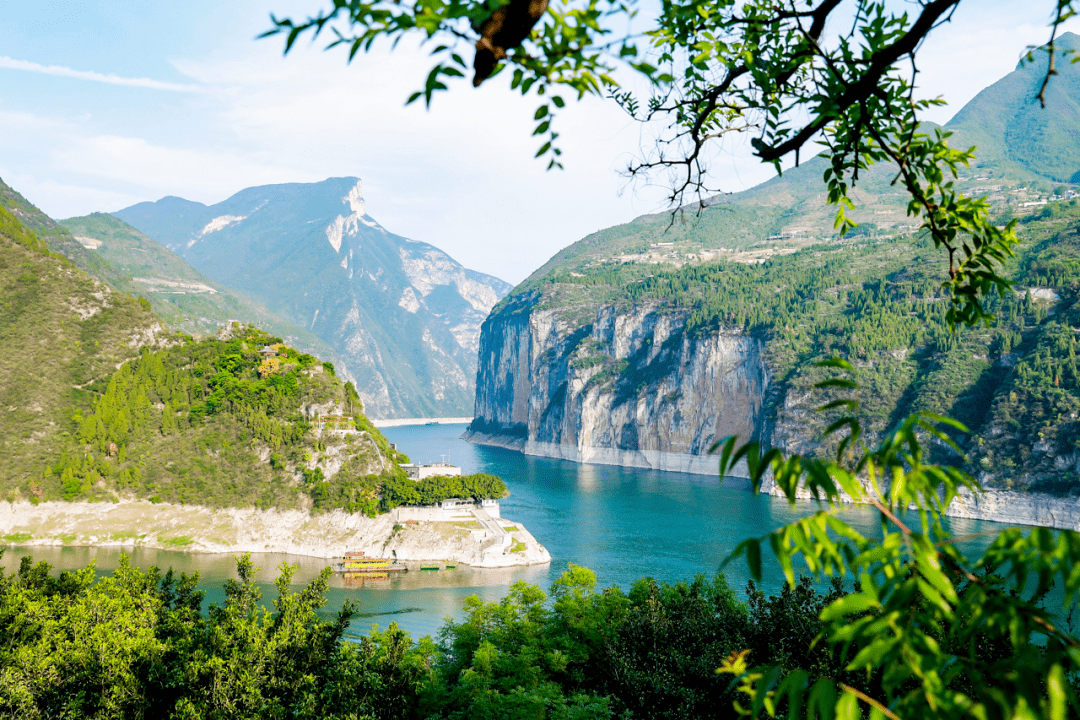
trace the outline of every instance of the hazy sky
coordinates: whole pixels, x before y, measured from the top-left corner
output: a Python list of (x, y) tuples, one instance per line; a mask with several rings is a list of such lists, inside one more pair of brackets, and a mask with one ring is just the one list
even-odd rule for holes
[[(304, 16), (324, 5), (317, 0), (265, 0), (157, 2), (50, 0), (0, 0), (0, 176), (55, 219), (118, 208), (171, 194), (210, 204), (256, 184), (316, 181), (345, 174), (362, 177), (368, 212), (390, 231), (439, 246), (467, 266), (517, 283), (561, 248), (591, 232), (663, 207), (663, 187), (628, 186), (618, 172), (646, 138), (617, 108), (594, 99), (575, 106), (560, 120), (566, 170), (549, 172), (533, 156), (539, 144), (530, 135), (535, 101), (510, 94), (503, 76), (474, 91), (466, 81), (436, 99), (430, 112), (403, 102), (420, 85), (429, 66), (425, 55), (403, 45), (393, 55), (381, 50), (346, 65), (344, 53), (304, 43), (283, 60), (280, 39), (254, 40), (269, 25), (268, 14)], [(942, 123), (979, 91), (1013, 69), (1026, 46), (1045, 42), (1052, 0), (966, 0), (952, 24), (942, 29), (923, 49), (921, 85), (927, 96), (944, 95), (951, 104), (928, 117)], [(733, 148), (714, 168), (717, 183), (731, 191), (768, 179), (772, 171), (753, 162), (744, 148)]]

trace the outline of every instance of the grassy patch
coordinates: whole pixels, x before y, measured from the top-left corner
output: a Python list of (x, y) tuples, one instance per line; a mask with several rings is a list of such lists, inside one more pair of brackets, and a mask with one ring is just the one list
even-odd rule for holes
[(74, 543), (77, 539), (77, 535), (67, 534), (69, 535), (64, 535), (59, 538), (64, 545), (70, 545)]
[(123, 531), (121, 532), (114, 533), (110, 536), (112, 540), (118, 540), (133, 539), (137, 537), (137, 533), (134, 531)]
[(515, 525), (511, 525), (507, 526), (504, 526), (503, 529), (508, 532), (514, 532), (519, 530), (519, 528)]
[(455, 527), (472, 530), (479, 530), (483, 528), (480, 523), (476, 521), (459, 521), (452, 523)]
[(175, 536), (167, 538), (160, 538), (159, 541), (162, 546), (169, 548), (174, 548), (187, 546), (193, 544), (193, 539), (188, 536)]
[(519, 553), (525, 551), (527, 547), (525, 543), (519, 540), (515, 540), (511, 550), (512, 553)]
[(12, 544), (21, 543), (33, 539), (33, 534), (21, 532), (19, 533), (14, 533), (3, 536), (4, 542)]

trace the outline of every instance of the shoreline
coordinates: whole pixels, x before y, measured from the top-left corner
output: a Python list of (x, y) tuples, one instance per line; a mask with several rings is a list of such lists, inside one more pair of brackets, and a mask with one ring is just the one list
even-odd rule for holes
[[(628, 451), (616, 449), (568, 446), (532, 441), (521, 438), (466, 431), (461, 437), (468, 442), (511, 450), (525, 455), (565, 460), (586, 464), (599, 464), (716, 476), (718, 471), (718, 457), (656, 451)], [(979, 498), (963, 491), (950, 505), (945, 516), (1018, 525), (1037, 526), (1080, 531), (1080, 497), (1061, 497), (1040, 493), (1027, 493), (987, 487)], [(742, 483), (725, 479), (725, 486), (749, 490), (749, 480), (735, 475)], [(780, 493), (770, 491), (768, 483), (764, 483), (762, 492), (775, 495)], [(735, 469), (745, 471), (745, 463)]]
[[(711, 455), (697, 455), (654, 450), (626, 450), (588, 446), (581, 448), (574, 446), (526, 440), (522, 438), (495, 435), (466, 430), (460, 438), (474, 444), (501, 448), (532, 456), (564, 460), (582, 464), (594, 464), (712, 476), (718, 476), (719, 456)], [(730, 476), (726, 482), (731, 487), (749, 490), (749, 481), (740, 476)], [(736, 469), (746, 472), (746, 462), (741, 460)]]
[[(550, 553), (519, 523), (498, 517), (498, 510), (491, 514), (500, 522), (485, 526), (475, 521), (469, 510), (441, 511), (437, 508), (402, 508), (370, 518), (337, 510), (317, 515), (299, 510), (259, 510), (252, 508), (213, 508), (131, 500), (117, 503), (65, 502), (61, 501), (0, 503), (0, 545), (37, 546), (79, 546), (158, 549), (210, 554), (281, 553), (327, 559), (340, 558), (348, 551), (362, 551), (373, 557), (392, 557), (401, 562), (451, 562), (486, 568), (523, 566), (550, 563)], [(412, 511), (408, 518), (400, 511)], [(505, 531), (512, 523), (515, 531)]]
[(438, 417), (434, 418), (409, 418), (371, 419), (372, 424), (377, 428), (397, 427), (413, 425), (431, 425), (470, 424), (474, 418), (470, 417)]

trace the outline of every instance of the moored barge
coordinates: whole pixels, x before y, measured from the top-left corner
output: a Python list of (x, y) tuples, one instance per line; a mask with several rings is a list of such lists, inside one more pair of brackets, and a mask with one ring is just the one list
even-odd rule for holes
[(369, 557), (362, 551), (344, 553), (343, 562), (335, 564), (332, 568), (334, 572), (344, 573), (348, 575), (361, 574), (383, 574), (405, 572), (408, 568), (404, 565), (400, 564), (393, 558), (375, 558)]

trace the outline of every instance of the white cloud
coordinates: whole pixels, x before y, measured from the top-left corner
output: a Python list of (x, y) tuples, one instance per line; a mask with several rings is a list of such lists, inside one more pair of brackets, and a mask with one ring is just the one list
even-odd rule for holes
[(144, 199), (138, 196), (122, 192), (116, 192), (98, 187), (71, 183), (61, 183), (49, 178), (41, 179), (37, 174), (22, 174), (0, 166), (0, 175), (7, 184), (17, 190), (35, 204), (59, 208), (60, 212), (50, 213), (54, 218), (61, 219), (104, 209), (117, 209), (129, 206)]
[(191, 148), (158, 144), (141, 138), (95, 133), (83, 123), (46, 118), (27, 113), (0, 112), (0, 157), (4, 158), (4, 180), (51, 216), (59, 218), (99, 211), (113, 211), (144, 200), (155, 200), (166, 195), (180, 195), (196, 201), (217, 202), (247, 185), (297, 181), (316, 181), (324, 178), (289, 163), (261, 163), (259, 159), (225, 148)]
[(175, 68), (208, 88), (200, 100), (211, 102), (213, 132), (218, 140), (264, 162), (287, 161), (320, 176), (353, 175), (363, 176), (369, 212), (391, 231), (437, 245), (471, 268), (519, 281), (563, 247), (593, 231), (663, 207), (664, 189), (647, 187), (618, 196), (625, 182), (616, 172), (625, 166), (628, 151), (641, 143), (640, 128), (613, 105), (596, 99), (571, 104), (558, 118), (567, 170), (549, 172), (533, 156), (542, 141), (530, 135), (537, 99), (524, 99), (493, 82), (476, 91), (464, 83), (436, 97), (431, 110), (403, 104), (411, 90), (422, 85), (429, 63), (426, 52), (403, 46), (395, 53), (378, 50), (347, 65), (343, 53), (299, 49), (283, 60), (278, 46), (263, 43), (222, 58), (173, 60)]
[(134, 87), (177, 92), (198, 92), (200, 88), (194, 85), (180, 84), (161, 81), (148, 78), (138, 78), (124, 77), (111, 74), (104, 74), (92, 71), (84, 71), (56, 65), (43, 65), (33, 62), (0, 56), (0, 68), (28, 71), (48, 75), (78, 79), (115, 85)]

